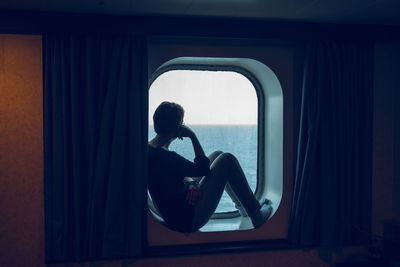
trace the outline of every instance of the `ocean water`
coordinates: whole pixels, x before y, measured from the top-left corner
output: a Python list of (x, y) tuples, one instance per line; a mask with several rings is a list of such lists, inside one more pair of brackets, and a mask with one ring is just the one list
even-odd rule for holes
[[(257, 125), (192, 125), (188, 125), (196, 134), (206, 154), (208, 155), (215, 151), (220, 150), (224, 152), (229, 152), (236, 156), (245, 174), (251, 189), (255, 192), (257, 179)], [(182, 140), (177, 139), (170, 145), (169, 149), (176, 152), (189, 160), (193, 161), (194, 157), (193, 148), (191, 142), (187, 137)], [(224, 192), (217, 209), (216, 212), (223, 212), (234, 211), (235, 209), (234, 205), (229, 196)], [(154, 130), (152, 126), (149, 126), (149, 140), (155, 136)]]

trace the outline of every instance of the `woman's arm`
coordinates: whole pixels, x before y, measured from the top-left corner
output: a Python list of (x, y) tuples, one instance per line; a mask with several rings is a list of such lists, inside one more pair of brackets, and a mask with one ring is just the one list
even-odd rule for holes
[(201, 156), (205, 156), (205, 154), (203, 149), (197, 137), (193, 131), (193, 130), (188, 127), (184, 125), (182, 125), (181, 127), (180, 125), (179, 136), (177, 136), (181, 139), (184, 137), (186, 137), (190, 138), (193, 146), (194, 152), (196, 157)]
[(169, 168), (172, 173), (178, 177), (198, 177), (208, 175), (210, 170), (210, 160), (205, 156), (200, 155), (195, 157), (194, 162), (188, 160), (183, 157), (175, 152), (169, 151), (161, 151), (166, 154), (163, 160), (165, 165)]
[[(206, 164), (207, 168), (207, 173), (209, 170), (209, 159), (205, 155), (204, 151), (197, 137), (193, 131), (189, 127), (182, 125), (179, 130), (179, 138), (187, 137), (191, 139), (195, 155), (195, 162), (201, 166)], [(190, 183), (187, 194), (186, 199), (189, 205), (195, 205), (202, 195), (202, 191), (197, 182), (191, 178), (186, 177), (187, 180), (192, 180)]]

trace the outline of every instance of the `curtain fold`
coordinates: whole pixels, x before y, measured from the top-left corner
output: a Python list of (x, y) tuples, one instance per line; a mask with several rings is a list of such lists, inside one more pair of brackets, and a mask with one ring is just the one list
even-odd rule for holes
[(147, 168), (147, 116), (148, 109), (147, 62), (146, 39), (140, 36), (118, 36), (66, 34), (45, 34), (43, 38), (44, 60), (44, 122), (45, 166), (45, 220), (46, 262), (75, 261), (123, 256), (133, 257), (141, 254), (146, 224)]
[(307, 45), (304, 62), (300, 121), (295, 181), (289, 227), (289, 240), (294, 243), (304, 245), (315, 245), (332, 246), (364, 242), (366, 237), (364, 233), (370, 231), (371, 217), (371, 164), (372, 160), (373, 64), (373, 48), (372, 44), (330, 42), (315, 42)]

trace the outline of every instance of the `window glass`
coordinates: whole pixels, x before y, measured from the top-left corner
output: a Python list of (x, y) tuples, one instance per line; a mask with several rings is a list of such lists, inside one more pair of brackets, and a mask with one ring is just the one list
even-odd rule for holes
[[(155, 136), (152, 117), (155, 110), (162, 101), (169, 101), (181, 104), (185, 110), (184, 123), (193, 129), (197, 135), (207, 155), (211, 154), (213, 151), (220, 150), (234, 154), (238, 159), (248, 180), (251, 189), (255, 192), (257, 181), (257, 142), (258, 100), (254, 86), (246, 77), (239, 73), (230, 71), (184, 70), (173, 70), (162, 73), (152, 84), (149, 93), (149, 140)], [(178, 139), (170, 145), (170, 150), (175, 151), (189, 160), (193, 160), (194, 154), (190, 140), (186, 139), (182, 141)], [(216, 212), (225, 212), (234, 211), (235, 207), (228, 195), (224, 192)]]

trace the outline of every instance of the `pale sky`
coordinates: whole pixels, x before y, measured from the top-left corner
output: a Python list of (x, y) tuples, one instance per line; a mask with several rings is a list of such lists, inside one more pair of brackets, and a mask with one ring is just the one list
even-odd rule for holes
[(153, 124), (152, 117), (156, 108), (161, 102), (166, 101), (174, 102), (182, 105), (185, 110), (184, 122), (188, 125), (234, 125), (257, 124), (257, 109), (258, 103), (255, 89), (251, 82), (243, 75), (235, 72), (227, 71), (208, 71), (186, 70), (173, 70), (161, 74), (153, 83), (150, 88), (149, 95), (149, 123)]

